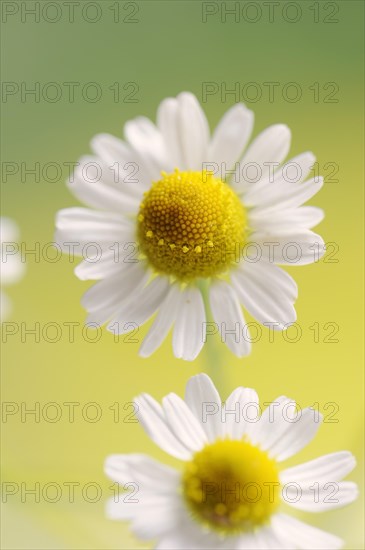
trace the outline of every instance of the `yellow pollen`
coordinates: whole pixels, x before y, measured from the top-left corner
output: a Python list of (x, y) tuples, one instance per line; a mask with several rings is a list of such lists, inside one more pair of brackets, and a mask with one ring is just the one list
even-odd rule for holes
[(209, 444), (195, 454), (190, 462), (186, 464), (182, 479), (182, 491), (187, 505), (194, 517), (208, 527), (227, 535), (242, 532), (248, 532), (266, 523), (279, 504), (280, 500), (279, 495), (280, 485), (277, 465), (265, 452), (245, 441), (225, 439)]
[(226, 183), (207, 172), (180, 172), (177, 168), (173, 174), (162, 173), (162, 179), (152, 184), (151, 189), (144, 195), (138, 216), (138, 238), (141, 250), (151, 265), (157, 272), (171, 275), (182, 281), (187, 281), (200, 277), (210, 277), (224, 272), (238, 264), (240, 253), (247, 240), (247, 219), (245, 210), (237, 195)]

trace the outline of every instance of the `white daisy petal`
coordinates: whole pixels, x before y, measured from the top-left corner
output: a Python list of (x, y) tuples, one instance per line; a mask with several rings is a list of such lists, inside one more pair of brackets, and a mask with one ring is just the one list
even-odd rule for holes
[(343, 547), (343, 541), (339, 538), (333, 535), (311, 526), (285, 514), (277, 514), (272, 519), (272, 526), (275, 532), (284, 540), (291, 542), (293, 550), (337, 550)]
[(141, 158), (131, 147), (121, 140), (109, 134), (97, 134), (91, 141), (91, 148), (100, 159), (105, 166), (109, 167), (109, 173), (112, 177), (113, 181), (133, 195), (140, 198), (144, 190), (150, 186), (151, 182), (149, 173)]
[(183, 400), (175, 394), (171, 393), (163, 399), (163, 406), (166, 418), (171, 430), (184, 444), (188, 448), (192, 451), (195, 452), (201, 449), (207, 441), (206, 435), (200, 423)]
[[(102, 212), (80, 207), (61, 209), (57, 214), (55, 224), (58, 229), (75, 232), (77, 237), (80, 232), (80, 237), (84, 237), (86, 232), (89, 234), (89, 240), (97, 240), (98, 235), (104, 236), (104, 232), (109, 237), (113, 238), (119, 233), (123, 231), (130, 231), (133, 227), (131, 221), (117, 213), (107, 212)], [(96, 232), (90, 236), (90, 231)]]
[(220, 281), (213, 284), (210, 289), (210, 306), (214, 320), (217, 325), (220, 332), (222, 341), (227, 345), (236, 356), (241, 357), (249, 354), (251, 350), (251, 344), (248, 332), (244, 332), (244, 328), (246, 324), (238, 298), (233, 288), (227, 282)]
[[(114, 276), (117, 273), (121, 273), (123, 269), (127, 269), (126, 264), (123, 260), (117, 256), (114, 250), (96, 250), (95, 256), (81, 262), (74, 270), (76, 276), (81, 280), (96, 280)], [(93, 247), (91, 244), (90, 247), (93, 251)]]
[(183, 154), (181, 147), (179, 128), (179, 104), (177, 99), (173, 98), (167, 98), (160, 103), (157, 114), (157, 125), (163, 137), (168, 156), (172, 165), (176, 167), (186, 168), (186, 164), (183, 158)]
[(259, 398), (254, 389), (239, 387), (232, 392), (226, 401), (223, 408), (222, 419), (224, 419), (226, 427), (226, 434), (233, 439), (240, 440), (248, 430), (250, 423), (247, 419), (251, 418), (249, 409), (253, 408), (255, 412), (252, 418), (255, 418), (259, 411)]
[[(5, 217), (0, 217), (0, 275), (1, 285), (9, 285), (17, 283), (23, 277), (26, 267), (21, 248), (16, 241), (19, 239), (19, 230), (17, 224), (9, 218)], [(6, 293), (0, 290), (0, 322), (6, 321), (11, 314), (13, 309), (12, 302)]]
[[(109, 519), (114, 520), (131, 521), (131, 530), (135, 535), (141, 539), (146, 540), (164, 536), (177, 522), (181, 509), (181, 505), (176, 498), (159, 498), (155, 496), (148, 499), (141, 499), (137, 492), (136, 497), (124, 496), (119, 496), (118, 500), (114, 497), (107, 502), (106, 514)], [(164, 522), (160, 521), (163, 516)]]
[(147, 394), (142, 394), (134, 400), (137, 410), (136, 414), (141, 425), (152, 440), (164, 451), (177, 458), (184, 460), (188, 460), (191, 456), (191, 451), (176, 436), (171, 430), (168, 424), (162, 408), (152, 397)]
[(207, 153), (209, 138), (209, 127), (204, 113), (196, 97), (190, 93), (184, 92), (178, 95), (179, 111), (179, 118), (181, 146), (183, 151), (183, 156), (186, 163), (186, 167), (190, 170), (201, 170), (203, 161), (207, 158)]
[(328, 454), (285, 470), (281, 472), (280, 479), (283, 484), (293, 482), (301, 484), (328, 481), (336, 482), (340, 481), (352, 471), (356, 465), (356, 459), (349, 451), (342, 451)]
[(174, 168), (170, 163), (166, 150), (164, 141), (160, 131), (147, 117), (139, 117), (126, 123), (124, 128), (124, 132), (127, 140), (138, 153), (140, 158), (142, 158), (145, 165), (149, 171), (149, 175), (152, 181), (159, 178), (162, 170), (170, 171)]
[[(144, 455), (131, 454), (133, 455), (113, 455), (108, 457), (105, 464), (105, 473), (114, 481), (118, 482), (127, 492), (116, 495), (108, 501), (106, 513), (110, 519), (119, 520), (132, 520), (132, 531), (141, 538), (146, 539), (162, 536), (167, 531), (177, 522), (182, 504), (177, 492), (180, 481), (180, 477), (178, 472), (151, 459)], [(164, 522), (158, 521), (160, 517), (164, 517)]]
[(309, 229), (319, 224), (324, 219), (324, 213), (322, 209), (310, 206), (302, 206), (298, 208), (270, 211), (264, 210), (250, 211), (250, 226), (254, 232), (276, 232), (274, 231), (284, 232), (295, 231), (299, 229)]
[[(19, 252), (15, 252), (13, 255), (14, 244), (10, 242), (10, 249), (11, 253), (9, 254), (6, 252), (0, 256), (1, 260), (0, 264), (1, 274), (1, 285), (8, 285), (17, 283), (23, 277), (25, 270), (25, 264), (24, 260)], [(6, 246), (3, 240), (4, 250)]]
[(240, 550), (293, 550), (292, 546), (281, 537), (278, 537), (274, 529), (270, 526), (266, 526), (259, 530), (257, 530), (253, 533), (249, 533), (242, 536), (240, 544), (236, 547)]
[[(0, 256), (1, 284), (4, 285), (15, 284), (23, 277), (25, 270), (25, 263), (17, 243), (19, 236), (19, 230), (17, 224), (12, 219), (4, 217), (0, 217), (0, 241), (1, 245)], [(3, 319), (10, 313), (10, 309), (6, 312), (7, 308), (10, 307), (10, 301), (6, 298), (4, 298), (4, 311), (3, 309), (4, 316), (0, 317)]]
[(204, 374), (200, 374), (189, 379), (186, 387), (185, 400), (187, 404), (203, 427), (207, 435), (209, 441), (213, 441), (218, 437), (222, 436), (224, 432), (221, 420), (221, 410), (222, 404), (219, 394), (210, 378)]
[(282, 185), (286, 189), (285, 185), (297, 186), (306, 179), (312, 169), (316, 159), (312, 152), (305, 152), (291, 159), (278, 168), (272, 167), (267, 176), (252, 184), (245, 189), (244, 196), (245, 205), (252, 206), (258, 205), (259, 208), (262, 208), (261, 203), (270, 203), (277, 195), (281, 193)]
[(153, 493), (157, 491), (161, 494), (169, 494), (174, 491), (179, 480), (179, 474), (176, 470), (157, 461), (146, 455), (133, 453), (132, 454), (112, 455), (107, 457), (104, 468), (106, 475), (112, 480), (123, 485), (129, 482), (135, 482), (143, 486), (143, 491), (149, 491)]
[(272, 263), (286, 265), (305, 265), (318, 262), (325, 252), (325, 245), (323, 240), (320, 236), (309, 230), (302, 229), (291, 233), (266, 233), (262, 232), (254, 233), (251, 237), (251, 241), (260, 251), (262, 255), (262, 259)]
[(127, 264), (125, 269), (112, 277), (104, 279), (94, 285), (87, 290), (83, 296), (81, 301), (84, 308), (88, 311), (94, 311), (111, 304), (118, 298), (123, 296), (127, 298), (132, 291), (137, 292), (138, 288), (146, 283), (149, 276), (148, 272), (138, 263)]
[[(131, 524), (131, 529), (134, 535), (142, 539), (147, 540), (165, 536), (166, 532), (170, 531), (171, 527), (175, 525), (181, 513), (181, 504), (175, 496), (175, 499), (170, 498), (162, 501), (153, 498), (140, 507), (138, 516), (134, 518)], [(163, 522), (161, 522), (161, 518), (164, 518)]]
[(328, 482), (319, 484), (316, 482), (309, 484), (300, 484), (292, 481), (288, 486), (284, 488), (283, 495), (284, 501), (293, 508), (314, 513), (322, 512), (339, 508), (351, 503), (358, 497), (358, 489), (356, 484), (352, 482), (336, 482), (329, 480)]
[(236, 161), (238, 161), (251, 135), (254, 121), (254, 116), (253, 112), (246, 108), (243, 104), (239, 103), (230, 108), (221, 119), (214, 132), (209, 147), (208, 159), (217, 165), (218, 169), (218, 175), (222, 175), (222, 169), (224, 177), (224, 172), (232, 169)]
[(147, 335), (143, 341), (139, 352), (142, 357), (148, 357), (160, 346), (166, 337), (172, 325), (175, 321), (178, 311), (181, 295), (177, 285), (172, 285), (167, 295), (162, 303), (155, 320)]
[(250, 176), (250, 178), (255, 177), (263, 178), (269, 173), (270, 167), (276, 166), (282, 162), (289, 152), (291, 137), (291, 133), (288, 127), (282, 124), (276, 124), (266, 129), (256, 137), (241, 160), (240, 165), (232, 181), (232, 183), (239, 193), (250, 187), (255, 182), (245, 180), (245, 172), (249, 171), (250, 166), (254, 167), (255, 176)]
[(255, 206), (258, 211), (264, 210), (267, 215), (272, 211), (295, 208), (302, 205), (319, 192), (323, 185), (323, 178), (319, 177), (307, 181), (303, 183), (291, 183), (287, 182), (273, 183), (270, 188), (264, 190), (255, 197), (249, 199), (244, 203), (248, 206)]
[(233, 272), (231, 276), (233, 285), (242, 303), (252, 316), (256, 318), (261, 324), (265, 324), (275, 329), (282, 330), (292, 323), (296, 321), (296, 313), (293, 304), (293, 296), (296, 291), (296, 287), (294, 281), (286, 274), (281, 270), (270, 269), (274, 267), (268, 263), (260, 262), (255, 263), (243, 262), (241, 268)]
[(97, 157), (88, 156), (80, 159), (79, 164), (74, 173), (69, 179), (68, 184), (71, 192), (81, 201), (90, 207), (102, 210), (124, 213), (135, 213), (138, 209), (139, 203), (138, 198), (129, 193), (120, 185), (107, 183), (110, 176), (105, 173), (111, 169), (106, 168)]
[[(320, 425), (322, 418), (318, 422), (314, 417), (314, 411), (307, 407), (299, 412), (296, 421), (292, 421), (286, 416), (281, 416), (275, 424), (276, 439), (267, 449), (270, 456), (274, 458), (279, 462), (283, 461), (294, 455), (307, 445), (312, 440), (316, 434)], [(265, 443), (262, 440), (261, 443), (266, 447)]]
[(259, 278), (262, 280), (270, 281), (270, 284), (274, 286), (276, 291), (280, 291), (286, 295), (288, 299), (294, 302), (298, 296), (298, 287), (294, 279), (285, 271), (281, 268), (264, 260), (261, 260), (256, 262), (252, 262), (245, 260), (240, 264), (239, 269), (251, 271), (253, 277)]
[(7, 242), (14, 242), (19, 240), (19, 229), (16, 223), (12, 219), (2, 216), (0, 218), (0, 238), (2, 243)]
[(196, 358), (204, 344), (205, 332), (205, 309), (203, 299), (200, 290), (191, 286), (182, 291), (181, 295), (179, 313), (176, 319), (173, 335), (173, 347), (175, 356), (192, 362)]
[(165, 277), (157, 277), (139, 292), (137, 296), (133, 293), (128, 299), (124, 301), (117, 314), (107, 328), (114, 334), (124, 334), (130, 332), (133, 326), (141, 326), (155, 313), (166, 295), (169, 287), (169, 280)]
[(266, 451), (271, 448), (273, 444), (277, 442), (288, 427), (288, 423), (293, 420), (293, 412), (297, 406), (294, 401), (284, 396), (280, 396), (268, 405), (257, 422), (250, 425), (248, 431), (250, 439), (254, 445), (259, 445), (264, 450)]
[[(108, 281), (102, 287), (100, 286), (95, 297), (95, 305), (92, 305), (86, 320), (86, 324), (91, 323), (101, 326), (112, 318), (114, 320), (108, 325), (107, 329), (114, 334), (123, 334), (129, 332), (136, 327), (136, 321), (129, 322), (127, 316), (124, 322), (120, 319), (120, 312), (123, 310), (133, 301), (137, 302), (149, 277), (148, 272), (138, 273), (139, 277), (133, 278), (133, 272), (128, 269), (125, 274), (122, 270), (111, 277), (102, 280), (99, 285), (104, 281)], [(125, 292), (125, 286), (122, 287), (124, 278), (128, 279), (128, 285), (134, 285), (129, 294)], [(102, 301), (101, 297), (104, 290), (106, 295)], [(108, 292), (105, 291), (105, 286), (108, 282)]]

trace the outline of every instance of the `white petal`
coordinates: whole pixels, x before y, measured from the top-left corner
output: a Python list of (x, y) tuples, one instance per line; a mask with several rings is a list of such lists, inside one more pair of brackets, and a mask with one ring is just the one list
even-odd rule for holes
[(91, 148), (106, 166), (110, 169), (109, 173), (118, 184), (127, 191), (138, 197), (149, 187), (151, 183), (150, 176), (147, 169), (144, 165), (143, 161), (137, 153), (123, 141), (109, 134), (104, 133), (94, 136), (91, 142)]
[(239, 103), (230, 108), (221, 119), (214, 132), (210, 143), (208, 156), (211, 161), (217, 164), (218, 168), (218, 175), (221, 175), (223, 166), (223, 178), (225, 170), (231, 170), (235, 163), (240, 157), (251, 135), (254, 121), (254, 113), (248, 109), (242, 104)]
[(182, 502), (177, 490), (180, 482), (180, 474), (176, 471), (157, 462), (146, 456), (133, 454), (134, 455), (113, 455), (108, 458), (105, 465), (106, 474), (112, 479), (122, 485), (125, 490), (131, 489), (132, 493), (121, 493), (110, 499), (107, 504), (107, 515), (110, 519), (119, 520), (132, 520), (131, 529), (139, 538), (148, 539), (162, 536), (177, 523), (182, 509)]
[[(17, 225), (12, 219), (4, 217), (0, 217), (0, 240), (1, 244), (0, 257), (1, 285), (6, 285), (18, 282), (23, 276), (26, 268), (24, 260), (19, 252), (19, 248), (16, 242), (19, 237), (19, 230)], [(9, 315), (11, 308), (10, 302), (4, 295), (4, 302), (2, 305), (3, 316), (2, 317), (3, 321)]]
[(293, 550), (293, 547), (282, 537), (278, 536), (277, 532), (270, 525), (259, 528), (255, 532), (246, 534), (241, 537), (241, 543), (236, 547), (240, 550)]
[(114, 481), (123, 485), (129, 482), (135, 482), (143, 486), (143, 489), (153, 492), (160, 492), (163, 494), (168, 494), (175, 488), (179, 478), (179, 474), (176, 470), (157, 461), (146, 455), (133, 453), (133, 454), (112, 455), (108, 456), (105, 462), (104, 470), (107, 476)]
[(117, 213), (109, 212), (102, 212), (90, 209), (79, 207), (73, 207), (60, 210), (57, 214), (55, 224), (58, 229), (76, 232), (76, 236), (85, 237), (85, 233), (89, 232), (89, 240), (96, 240), (98, 236), (104, 236), (105, 233), (107, 237), (114, 238), (116, 234), (130, 229), (133, 225), (131, 221)]
[[(81, 280), (96, 280), (114, 276), (117, 273), (122, 273), (123, 270), (128, 269), (128, 265), (125, 261), (125, 258), (119, 257), (115, 250), (101, 250), (95, 249), (95, 255), (90, 257), (79, 264), (74, 271), (76, 276)], [(94, 252), (94, 247), (90, 245), (90, 249)], [(127, 243), (134, 245), (133, 243)]]
[(178, 95), (179, 109), (179, 118), (181, 146), (183, 151), (183, 156), (186, 166), (189, 170), (201, 170), (203, 161), (207, 158), (207, 153), (209, 138), (209, 128), (207, 120), (203, 111), (198, 101), (194, 95), (188, 92), (184, 92)]
[(285, 181), (277, 183), (272, 183), (270, 187), (253, 196), (244, 198), (246, 206), (256, 206), (258, 210), (265, 209), (268, 215), (271, 211), (295, 208), (302, 205), (319, 192), (323, 185), (323, 178), (314, 178), (303, 183), (290, 183)]
[(309, 206), (301, 206), (303, 207), (280, 210), (276, 210), (269, 212), (266, 210), (251, 210), (249, 216), (250, 227), (256, 232), (283, 232), (296, 231), (302, 229), (309, 229), (319, 224), (324, 219), (324, 211), (320, 208)]
[(286, 190), (285, 183), (293, 186), (297, 185), (304, 181), (312, 169), (316, 159), (312, 152), (305, 152), (291, 159), (281, 166), (270, 170), (266, 177), (262, 178), (258, 181), (248, 185), (244, 193), (244, 201), (246, 205), (252, 206), (264, 204), (266, 202), (270, 202), (272, 197), (276, 197), (281, 191), (283, 184)]
[(138, 296), (134, 293), (123, 303), (116, 316), (107, 328), (115, 334), (124, 334), (131, 331), (134, 326), (141, 326), (153, 315), (162, 303), (169, 287), (169, 282), (167, 278), (158, 276), (138, 293)]
[(185, 401), (203, 427), (207, 435), (208, 440), (212, 442), (224, 434), (224, 430), (221, 420), (221, 411), (222, 405), (220, 396), (211, 379), (205, 374), (200, 374), (189, 379), (186, 386)]
[(337, 550), (343, 547), (343, 541), (334, 535), (327, 533), (315, 527), (313, 527), (296, 519), (284, 514), (277, 514), (272, 519), (271, 523), (274, 530), (279, 536), (291, 543), (294, 550)]
[(131, 525), (131, 530), (135, 536), (141, 539), (147, 540), (164, 537), (171, 529), (175, 527), (178, 522), (181, 515), (181, 502), (176, 497), (161, 501), (153, 498), (141, 508), (140, 506), (140, 512), (137, 517), (135, 517)]
[(266, 407), (258, 421), (254, 425), (250, 426), (249, 433), (250, 438), (253, 444), (258, 445), (265, 451), (271, 448), (282, 435), (288, 427), (288, 423), (292, 421), (296, 405), (294, 401), (284, 396), (280, 396)]
[[(270, 445), (266, 445), (265, 438), (263, 433), (260, 444), (264, 449), (268, 451), (269, 455), (274, 458), (279, 462), (283, 461), (294, 455), (307, 445), (312, 440), (316, 434), (320, 425), (322, 418), (317, 421), (314, 416), (314, 410), (307, 408), (300, 411), (293, 422), (287, 414), (281, 415), (276, 415), (274, 422), (270, 425), (273, 433), (273, 437), (270, 441)], [(293, 407), (289, 407), (285, 412), (293, 411)]]
[(148, 357), (162, 344), (176, 318), (180, 301), (181, 294), (176, 284), (172, 284), (169, 291), (159, 310), (155, 320), (153, 324), (141, 345), (139, 354), (143, 357)]
[[(269, 173), (270, 167), (270, 163), (275, 163), (276, 166), (284, 160), (288, 153), (290, 148), (291, 134), (289, 128), (282, 124), (277, 124), (269, 127), (256, 137), (241, 160), (239, 170), (235, 175), (232, 181), (233, 186), (237, 189), (238, 192), (242, 192), (250, 186), (255, 184), (252, 178), (256, 179), (256, 173), (258, 179), (264, 178)], [(251, 175), (250, 166), (254, 166), (254, 176), (250, 176), (251, 182), (244, 179), (246, 172)]]
[(257, 416), (259, 409), (259, 399), (255, 390), (249, 388), (237, 387), (230, 395), (227, 399), (223, 408), (222, 416), (225, 421), (226, 429), (226, 434), (233, 439), (241, 439), (248, 429), (250, 425), (248, 419), (250, 419), (250, 408), (252, 408), (256, 411), (253, 417)]
[(174, 168), (169, 160), (162, 135), (159, 129), (146, 117), (139, 117), (126, 123), (124, 129), (125, 136), (129, 142), (142, 159), (149, 172), (150, 177), (152, 181), (159, 178), (162, 170), (170, 171)]
[(308, 484), (298, 483), (293, 482), (283, 489), (282, 496), (284, 501), (293, 508), (314, 513), (317, 513), (340, 508), (356, 500), (359, 492), (356, 484), (352, 482), (336, 482), (329, 480), (327, 482), (323, 482), (316, 486), (312, 483)]
[(173, 347), (175, 356), (192, 362), (197, 356), (203, 347), (205, 336), (205, 309), (203, 299), (200, 290), (195, 287), (188, 287), (182, 292), (179, 310), (176, 320), (173, 335)]
[(177, 458), (184, 460), (189, 460), (191, 456), (191, 452), (178, 438), (171, 430), (168, 424), (162, 407), (148, 394), (142, 394), (134, 400), (138, 408), (136, 414), (142, 426), (151, 439), (164, 451)]
[(10, 243), (6, 241), (2, 243), (3, 249), (3, 254), (0, 254), (1, 262), (0, 261), (1, 280), (1, 284), (4, 285), (14, 284), (18, 282), (23, 276), (26, 269), (26, 265), (24, 259), (15, 246), (15, 243)]
[(10, 218), (2, 216), (0, 218), (0, 243), (7, 242), (15, 242), (19, 240), (19, 229), (16, 223)]
[(270, 269), (274, 266), (264, 262), (251, 263), (246, 261), (242, 263), (239, 269), (231, 273), (232, 282), (241, 302), (251, 315), (257, 319), (260, 323), (272, 326), (272, 328), (281, 330), (285, 328), (296, 320), (296, 314), (293, 304), (293, 296), (296, 291), (296, 286), (291, 278), (281, 270)]
[(137, 263), (127, 264), (126, 268), (112, 277), (102, 280), (91, 287), (87, 290), (82, 298), (81, 302), (84, 308), (88, 311), (94, 311), (111, 304), (115, 303), (121, 297), (128, 298), (130, 293), (146, 283), (149, 276), (149, 274), (145, 269), (143, 264), (141, 262)]
[(138, 210), (139, 202), (138, 198), (134, 194), (130, 193), (119, 183), (114, 183), (112, 170), (104, 165), (98, 158), (89, 156), (80, 159), (79, 164), (74, 173), (68, 181), (68, 185), (72, 193), (81, 201), (90, 207), (111, 212), (129, 213), (134, 213)]
[(214, 320), (218, 327), (222, 340), (236, 356), (241, 357), (249, 354), (251, 349), (251, 344), (249, 338), (248, 332), (244, 330), (246, 324), (238, 298), (232, 286), (222, 280), (211, 285), (210, 290), (210, 306)]
[(353, 470), (356, 465), (356, 459), (349, 451), (341, 451), (339, 452), (331, 453), (282, 471), (280, 475), (280, 479), (283, 484), (291, 482), (302, 483), (310, 483), (326, 481), (336, 482), (341, 480), (349, 474)]
[(167, 98), (160, 103), (157, 115), (157, 124), (164, 139), (165, 145), (170, 162), (173, 166), (182, 170), (186, 167), (181, 146), (179, 122), (179, 104), (177, 99), (173, 98)]
[(260, 251), (263, 259), (271, 263), (286, 265), (305, 265), (316, 262), (322, 257), (325, 251), (325, 245), (322, 237), (309, 230), (302, 229), (294, 232), (258, 232), (251, 235), (250, 240)]
[(206, 435), (201, 425), (184, 401), (174, 393), (171, 393), (163, 399), (163, 406), (166, 418), (171, 430), (183, 443), (188, 449), (194, 452), (199, 451), (207, 441)]

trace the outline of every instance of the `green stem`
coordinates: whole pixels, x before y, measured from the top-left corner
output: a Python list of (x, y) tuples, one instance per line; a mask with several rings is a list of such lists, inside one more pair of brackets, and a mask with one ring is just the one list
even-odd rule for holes
[[(225, 378), (224, 365), (222, 362), (222, 356), (218, 347), (216, 335), (208, 335), (203, 350), (206, 367), (205, 372), (210, 375), (219, 392), (224, 395), (225, 389)], [(202, 279), (199, 283), (199, 287), (202, 293), (206, 314), (206, 323), (214, 323), (213, 315), (210, 308), (209, 297), (209, 283), (206, 279)]]

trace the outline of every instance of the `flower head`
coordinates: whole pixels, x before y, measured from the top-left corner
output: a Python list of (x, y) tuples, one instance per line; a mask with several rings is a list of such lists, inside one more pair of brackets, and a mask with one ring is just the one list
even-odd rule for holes
[[(229, 109), (211, 136), (206, 118), (195, 96), (182, 92), (178, 97), (165, 99), (159, 106), (156, 125), (143, 116), (127, 122), (124, 129), (125, 142), (105, 133), (97, 136), (90, 142), (95, 156), (82, 157), (69, 182), (70, 191), (89, 208), (69, 208), (58, 212), (56, 241), (66, 252), (72, 251), (84, 258), (74, 271), (80, 279), (100, 280), (84, 294), (82, 302), (88, 313), (87, 323), (107, 324), (108, 330), (121, 334), (143, 324), (156, 314), (154, 322), (141, 347), (141, 356), (149, 356), (157, 349), (173, 325), (173, 346), (176, 357), (192, 360), (198, 355), (206, 339), (206, 307), (202, 295), (203, 287), (216, 325), (228, 347), (238, 356), (248, 355), (251, 346), (241, 306), (261, 323), (282, 331), (295, 321), (296, 282), (276, 264), (301, 265), (316, 261), (324, 252), (324, 240), (310, 230), (324, 217), (321, 209), (302, 205), (322, 187), (322, 178), (307, 179), (316, 159), (311, 152), (304, 153), (283, 164), (290, 147), (290, 131), (285, 125), (277, 124), (266, 129), (247, 147), (253, 126), (253, 113), (240, 103)], [(238, 326), (239, 338), (233, 331)]]
[[(16, 244), (19, 234), (18, 228), (14, 221), (8, 218), (2, 217), (0, 219), (0, 238), (1, 250), (0, 254), (1, 270), (1, 285), (8, 285), (13, 284), (19, 281), (23, 275), (25, 270), (25, 265), (21, 260)], [(10, 315), (12, 307), (11, 301), (5, 293), (1, 291), (1, 310), (0, 317), (1, 321), (6, 320)]]
[(253, 389), (238, 387), (223, 404), (209, 376), (203, 374), (191, 378), (187, 385), (185, 400), (172, 393), (165, 397), (161, 407), (151, 396), (144, 394), (135, 399), (138, 418), (145, 431), (160, 448), (183, 462), (181, 470), (176, 470), (141, 454), (111, 455), (106, 459), (105, 470), (107, 475), (126, 489), (133, 486), (133, 497), (121, 494), (109, 500), (107, 513), (111, 519), (130, 521), (134, 534), (144, 540), (157, 539), (157, 548), (161, 550), (214, 549), (321, 549), (326, 550), (342, 548), (342, 542), (338, 537), (310, 526), (284, 513), (281, 509), (284, 503), (296, 509), (312, 512), (319, 512), (338, 508), (355, 500), (357, 493), (356, 483), (341, 480), (355, 467), (355, 458), (347, 451), (336, 452), (290, 468), (282, 469), (281, 463), (294, 455), (310, 442), (320, 425), (321, 417), (312, 409), (297, 410), (295, 401), (280, 396), (261, 413), (258, 397)]

